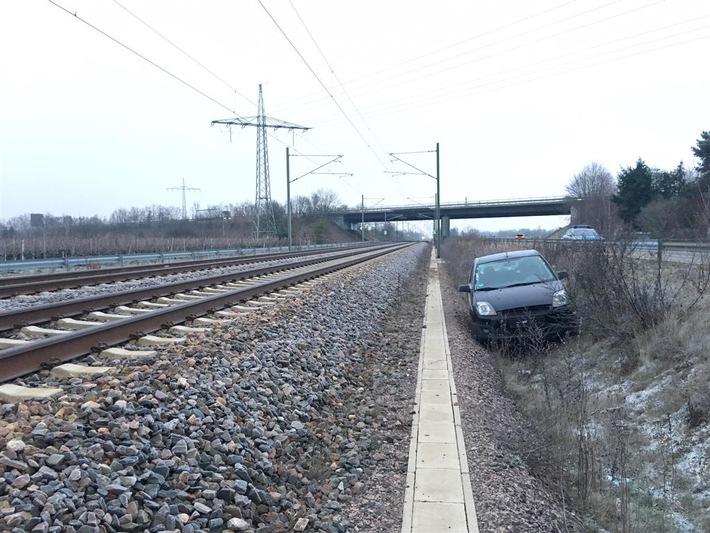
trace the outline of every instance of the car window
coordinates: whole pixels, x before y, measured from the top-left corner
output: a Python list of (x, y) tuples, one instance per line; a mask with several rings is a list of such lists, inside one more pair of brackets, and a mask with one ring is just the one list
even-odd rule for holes
[(566, 231), (565, 237), (578, 238), (590, 238), (594, 239), (598, 238), (598, 233), (592, 228), (574, 228)]
[(476, 268), (474, 276), (474, 286), (476, 290), (488, 290), (507, 287), (514, 285), (547, 282), (554, 280), (555, 276), (547, 264), (538, 256), (526, 256), (519, 258), (511, 258), (480, 265)]

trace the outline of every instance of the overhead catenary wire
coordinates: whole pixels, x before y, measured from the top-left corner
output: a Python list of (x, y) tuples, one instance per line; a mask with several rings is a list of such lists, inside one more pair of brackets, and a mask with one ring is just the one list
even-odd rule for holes
[[(473, 64), (540, 43), (567, 34), (640, 11), (647, 8), (662, 4), (666, 0), (656, 0), (651, 3), (584, 24), (533, 40), (529, 40), (517, 45), (480, 57), (475, 58), (465, 62), (437, 69), (415, 77), (410, 75), (435, 67), (439, 67), (441, 63), (466, 56), (519, 37), (535, 33), (543, 29), (594, 11), (616, 4), (622, 0), (615, 0), (602, 6), (558, 20), (494, 42), (440, 61), (436, 63), (432, 63), (376, 81), (355, 87), (355, 91), (358, 97), (378, 93), (385, 90), (438, 76), (443, 73), (467, 67)], [(313, 106), (309, 110), (320, 108), (323, 104), (314, 102)], [(374, 87), (369, 91), (360, 92), (367, 87)], [(388, 81), (396, 80), (400, 81), (383, 85)], [(368, 75), (361, 79), (371, 77)]]
[[(196, 87), (129, 46), (119, 40), (93, 24), (65, 8), (53, 0), (49, 0), (52, 4), (73, 16), (96, 31), (100, 33), (147, 62), (211, 101), (235, 115), (237, 117), (242, 118), (235, 110), (230, 108)], [(243, 95), (222, 78), (212, 71), (183, 49), (160, 32), (124, 6), (117, 0), (113, 2), (124, 10), (146, 27), (160, 37), (227, 87), (243, 98), (252, 103), (251, 100)], [(285, 146), (290, 145), (277, 137), (269, 133), (270, 137)], [(375, 152), (375, 155), (382, 164), (382, 162)], [(359, 130), (352, 124), (361, 136)], [(348, 119), (347, 114), (343, 112)], [(367, 143), (363, 136), (364, 141)]]
[[(240, 96), (251, 104), (256, 105), (252, 100), (242, 94), (235, 88), (221, 77), (215, 73), (187, 52), (156, 29), (150, 25), (133, 12), (121, 4), (118, 0), (113, 0), (116, 4), (145, 26), (180, 52), (236, 94)], [(307, 32), (308, 30), (304, 23), (296, 11), (295, 6), (291, 3), (292, 7), (299, 17)], [(289, 144), (282, 141), (275, 136), (269, 135), (282, 144), (287, 145)], [(323, 58), (327, 62), (326, 58), (319, 49)], [(317, 45), (312, 37), (313, 42)]]
[(332, 94), (295, 45), (268, 10), (261, 0), (257, 0), (263, 9), (305, 65), (331, 99), (350, 125), (384, 168), (386, 165), (372, 147), (369, 142), (355, 124)]
[[(623, 12), (567, 29), (563, 31), (549, 35), (492, 53), (488, 55), (443, 68), (439, 68), (434, 71), (424, 75), (416, 77), (410, 77), (394, 84), (389, 85), (385, 88), (390, 88), (418, 81), (424, 78), (442, 74), (442, 73), (466, 67), (479, 62), (540, 43), (605, 22), (634, 13), (640, 10), (648, 8), (665, 2), (665, 0), (656, 0), (655, 2)], [(448, 61), (462, 57), (467, 56), (471, 54), (511, 40), (514, 37), (509, 37), (480, 47), (447, 59), (444, 61)], [(515, 37), (531, 34), (545, 28), (553, 25), (553, 22), (535, 30), (531, 30)], [(440, 63), (431, 64), (407, 73), (413, 73), (433, 66), (438, 67)], [(614, 4), (621, 0), (617, 0), (604, 5), (606, 6)], [(577, 16), (564, 19), (569, 20)]]
[[(624, 0), (613, 0), (603, 5), (550, 22), (511, 36), (486, 44), (475, 49), (460, 53), (452, 57), (446, 58), (396, 74), (392, 74), (393, 70), (400, 66), (408, 64), (420, 59), (425, 58), (478, 39), (483, 36), (492, 34), (524, 21), (529, 20), (538, 16), (552, 11), (557, 8), (552, 8), (524, 18), (513, 23), (507, 24), (473, 37), (426, 54), (421, 55), (414, 59), (408, 60), (386, 69), (381, 69), (357, 79), (364, 80), (383, 72), (389, 74), (386, 78), (355, 86), (359, 89), (376, 85), (430, 68), (438, 66), (442, 63), (460, 57), (474, 53), (480, 50), (530, 34), (538, 32), (544, 29), (616, 4)], [(409, 78), (396, 84), (388, 85), (384, 88), (388, 88), (438, 74), (456, 67), (450, 67), (443, 70), (439, 70), (417, 78)], [(557, 7), (563, 7), (575, 2), (568, 2)], [(661, 3), (666, 0), (656, 0), (655, 4)], [(352, 83), (358, 80), (351, 80), (347, 83)], [(375, 92), (383, 89), (383, 88), (370, 91)]]
[[(489, 43), (472, 50), (445, 59), (444, 62), (449, 62), (459, 58), (526, 35), (533, 34), (547, 28), (555, 26), (567, 21), (575, 19), (603, 9), (619, 3), (622, 0), (613, 0), (602, 5), (547, 23), (527, 31)], [(490, 57), (504, 53), (536, 43), (552, 39), (558, 36), (577, 31), (582, 28), (595, 25), (639, 11), (643, 9), (646, 9), (663, 2), (663, 0), (659, 0), (652, 3), (630, 9), (622, 13), (616, 13), (610, 16), (590, 22), (546, 36), (533, 41), (491, 54)], [(437, 71), (426, 74), (414, 79), (416, 80), (437, 75), (446, 70), (450, 70), (463, 67), (475, 61), (479, 61), (485, 58), (480, 58), (473, 61), (443, 69), (440, 68), (441, 62), (411, 70), (406, 73), (393, 76), (380, 81), (379, 84), (389, 79), (396, 79), (397, 76), (401, 77), (409, 73), (425, 70), (433, 66), (439, 67)], [(390, 114), (407, 109), (411, 109), (415, 107), (422, 107), (415, 103), (409, 106), (403, 106), (401, 96), (392, 108), (392, 102), (381, 104), (377, 107), (382, 107), (386, 108), (385, 112), (380, 114)], [(426, 57), (437, 53), (474, 40), (478, 39), (483, 35), (479, 35), (467, 40), (418, 57)], [(574, 2), (568, 2), (549, 9), (537, 14), (521, 19), (521, 21), (534, 18), (541, 14), (547, 13), (566, 6)], [(451, 91), (443, 95), (440, 89), (436, 89), (437, 95), (433, 97), (433, 101), (425, 105), (432, 105), (446, 98)], [(352, 102), (352, 98), (339, 78), (335, 77), (341, 87), (346, 97)], [(485, 33), (487, 34), (494, 33), (498, 30), (516, 24), (511, 23)], [(410, 78), (398, 84), (409, 83), (415, 80)], [(332, 124), (336, 120), (327, 120), (324, 124)], [(317, 109), (322, 105), (310, 106), (310, 109)], [(318, 44), (314, 42), (320, 53), (323, 55)], [(358, 107), (357, 111), (362, 117), (362, 113)], [(391, 84), (386, 88), (389, 88), (396, 85)], [(382, 88), (377, 91), (369, 91), (372, 92), (381, 92)], [(333, 98), (336, 98), (329, 92), (328, 94)], [(391, 73), (391, 68), (386, 71)], [(330, 66), (326, 59), (326, 64)], [(370, 77), (370, 74), (364, 78)], [(403, 64), (412, 62), (408, 61)]]
[[(626, 37), (605, 43), (594, 45), (580, 51), (563, 53), (552, 58), (543, 58), (538, 61), (525, 63), (525, 65), (496, 72), (489, 72), (484, 75), (453, 85), (446, 85), (433, 91), (421, 92), (414, 95), (402, 95), (397, 100), (379, 101), (374, 105), (366, 106), (354, 106), (353, 99), (358, 99), (358, 93), (352, 91), (351, 86), (346, 89), (344, 83), (336, 76), (341, 91), (353, 106), (365, 124), (364, 116), (368, 117), (379, 116), (400, 112), (409, 109), (420, 108), (434, 104), (443, 100), (455, 101), (469, 96), (496, 91), (501, 91), (511, 87), (569, 73), (575, 71), (654, 52), (663, 49), (695, 42), (707, 38), (702, 36), (694, 39), (687, 39), (682, 42), (667, 44), (668, 40), (677, 36), (667, 36), (660, 39), (604, 51), (597, 54), (581, 58), (573, 63), (569, 62), (551, 64), (567, 57), (571, 57), (593, 50), (599, 50), (603, 47), (632, 38)], [(664, 45), (647, 50), (637, 50), (641, 46), (649, 46), (653, 43), (659, 44), (666, 42)], [(323, 52), (315, 41), (319, 51), (334, 75), (333, 69), (327, 61)], [(337, 90), (328, 95), (333, 99), (341, 98)], [(331, 120), (327, 119), (316, 124), (320, 126), (330, 124)], [(313, 140), (303, 136), (303, 141), (313, 146)], [(378, 91), (371, 92), (379, 96), (386, 88), (382, 88)], [(577, 28), (599, 23), (600, 21), (587, 23)], [(563, 31), (556, 35), (576, 31), (571, 29)], [(622, 54), (624, 57), (609, 58), (615, 54)], [(424, 57), (440, 52), (436, 51), (418, 57)], [(656, 3), (635, 9), (642, 9), (660, 3)], [(689, 32), (696, 32), (703, 31), (703, 27)], [(419, 71), (423, 71), (430, 67), (421, 66)], [(331, 113), (333, 119), (337, 119), (337, 114)], [(622, 16), (618, 14), (604, 20)], [(541, 40), (553, 38), (548, 35)], [(521, 47), (517, 45), (509, 50)], [(409, 72), (418, 72), (417, 68)], [(350, 111), (351, 118), (356, 118)], [(366, 130), (361, 130), (368, 137)], [(567, 2), (565, 6), (575, 2)], [(644, 32), (635, 36), (652, 32)], [(451, 45), (448, 49), (458, 45)], [(634, 53), (624, 54), (636, 50)], [(600, 36), (605, 34), (600, 31)], [(195, 84), (198, 89), (200, 84)], [(225, 109), (229, 107), (222, 105)], [(468, 52), (472, 54), (477, 52)]]
[(134, 49), (89, 22), (76, 14), (70, 11), (53, 0), (47, 0), (52, 4), (111, 40), (117, 44), (160, 70), (182, 84), (201, 95), (220, 107), (236, 115), (235, 111), (181, 78)]
[[(623, 0), (614, 0), (601, 6), (555, 21), (551, 22), (530, 30), (489, 43), (483, 45), (476, 48), (417, 68), (403, 73), (391, 76), (382, 80), (361, 86), (360, 88), (367, 87), (376, 83), (382, 83), (405, 75), (414, 73), (434, 67), (439, 67), (442, 63), (451, 61), (497, 45), (503, 43), (528, 35), (579, 17), (618, 3)], [(459, 64), (444, 68), (440, 68), (426, 75), (427, 77), (440, 74), (447, 71), (463, 67), (480, 60), (476, 60)], [(408, 78), (393, 85), (388, 85), (387, 88), (418, 80), (422, 78), (423, 77)], [(516, 49), (533, 44), (538, 41), (533, 41), (533, 43), (526, 43), (513, 48)], [(560, 33), (559, 35), (572, 31), (576, 31), (577, 27)], [(621, 15), (614, 15), (603, 20), (608, 20)], [(545, 40), (558, 35), (558, 34), (540, 39)], [(656, 4), (661, 3), (666, 0), (656, 0)], [(597, 24), (594, 22), (587, 25)]]
[[(236, 112), (235, 109), (229, 107), (168, 70), (146, 56), (122, 42), (117, 38), (109, 34), (105, 31), (81, 17), (78, 14), (67, 9), (53, 0), (47, 0), (52, 4), (73, 17), (112, 41), (158, 69), (182, 84), (186, 86), (215, 104), (231, 113), (238, 118), (244, 118)], [(282, 145), (287, 146), (285, 142), (268, 132), (267, 135)], [(173, 45), (177, 48), (182, 51), (177, 45)], [(185, 53), (189, 58), (189, 54)]]
[[(593, 45), (576, 51), (572, 51), (532, 63), (527, 63), (523, 65), (473, 78), (463, 82), (433, 89), (406, 97), (398, 96), (396, 101), (381, 102), (365, 109), (368, 114), (381, 110), (388, 114), (426, 105), (431, 100), (433, 104), (438, 100), (464, 97), (468, 95), (481, 94), (477, 89), (507, 81), (512, 81), (524, 76), (528, 76), (563, 67), (581, 61), (586, 61), (676, 37), (707, 29), (707, 26), (686, 30), (670, 35), (661, 37), (630, 45), (617, 48), (565, 63), (550, 66), (530, 72), (523, 72), (533, 66), (554, 61), (629, 40), (700, 21), (709, 17), (709, 15), (695, 17), (635, 34)], [(514, 76), (482, 84), (475, 83), (491, 78), (496, 78), (508, 73), (513, 73), (519, 71), (524, 71)], [(673, 46), (673, 44), (666, 46), (625, 56), (631, 57)], [(579, 67), (566, 70), (560, 74), (579, 70)], [(450, 89), (461, 86), (461, 89), (454, 91)], [(604, 64), (611, 61), (599, 62), (594, 64)], [(509, 86), (519, 85), (516, 83)]]
[[(436, 93), (427, 99), (409, 103), (408, 105), (397, 108), (386, 104), (383, 112), (376, 114), (380, 116), (402, 112), (414, 107), (421, 108), (439, 103), (442, 97), (449, 102), (472, 96), (493, 92), (528, 83), (567, 74), (572, 72), (618, 61), (661, 50), (691, 43), (710, 38), (710, 34), (703, 36), (633, 53), (603, 61), (578, 66), (560, 71), (523, 80), (512, 83), (508, 83), (490, 88), (485, 88), (494, 85), (512, 81), (523, 76), (530, 76), (559, 66), (550, 67), (534, 72), (526, 73), (500, 80), (487, 83), (453, 93), (442, 93), (438, 91), (431, 91)], [(616, 50), (587, 58), (592, 59), (620, 51)], [(629, 49), (638, 45), (626, 47), (622, 50)], [(658, 39), (652, 42), (662, 40)]]
[(172, 46), (189, 59), (236, 94), (240, 96), (254, 106), (258, 105), (254, 101), (240, 93), (239, 91), (226, 81), (175, 43), (145, 21), (132, 11), (127, 8), (117, 0), (113, 0), (115, 4), (116, 4), (138, 21)]
[[(377, 70), (363, 76), (358, 79), (367, 79), (383, 72), (390, 73), (395, 69), (401, 66), (409, 64), (419, 60), (459, 46), (466, 43), (500, 31), (538, 17), (548, 13), (575, 3), (578, 0), (572, 0), (533, 14), (495, 28), (472, 37), (433, 51), (422, 54), (386, 68)], [(302, 99), (295, 99), (291, 102), (297, 102)], [(309, 98), (308, 95), (302, 98)]]
[(572, 0), (544, 10), (503, 25), (482, 33), (478, 34), (473, 37), (452, 44), (434, 51), (426, 53), (392, 66), (387, 69), (381, 69), (370, 74), (367, 76), (373, 76), (383, 72), (389, 72), (393, 69), (419, 60), (462, 45), (467, 43), (514, 26), (541, 16), (575, 3), (578, 0)]
[(350, 95), (323, 52), (310, 31), (291, 0), (288, 0), (294, 12), (302, 25), (327, 66), (348, 100), (359, 116), (365, 126), (384, 153), (386, 153), (386, 151), (375, 135), (372, 129), (369, 125)]

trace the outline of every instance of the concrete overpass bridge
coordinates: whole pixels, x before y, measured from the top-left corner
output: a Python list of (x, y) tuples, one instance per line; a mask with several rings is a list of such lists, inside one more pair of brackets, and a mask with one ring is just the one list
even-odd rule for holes
[[(440, 203), (440, 217), (442, 221), (442, 231), (444, 237), (448, 234), (449, 223), (450, 219), (466, 219), (557, 215), (571, 215), (572, 221), (576, 218), (576, 207), (582, 199), (565, 197), (544, 197), (536, 198), (505, 200), (496, 200), (473, 202), (469, 201), (453, 203)], [(433, 220), (435, 216), (435, 205), (416, 204), (401, 206), (378, 206), (362, 209), (353, 209), (334, 212), (333, 216), (342, 227), (349, 229), (357, 229), (359, 224), (367, 223), (397, 221), (412, 221)]]

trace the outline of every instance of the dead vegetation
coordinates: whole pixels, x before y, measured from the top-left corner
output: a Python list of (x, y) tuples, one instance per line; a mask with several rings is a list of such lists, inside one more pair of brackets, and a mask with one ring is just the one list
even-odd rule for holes
[[(236, 217), (229, 220), (181, 220), (140, 225), (118, 224), (113, 225), (97, 223), (76, 228), (51, 227), (45, 232), (28, 227), (21, 230), (3, 231), (0, 223), (0, 260), (76, 257), (123, 254), (188, 252), (206, 250), (228, 250), (246, 248), (259, 248), (282, 247), (288, 245), (288, 238), (282, 234), (258, 239), (254, 237), (251, 221)], [(360, 241), (359, 234), (342, 229), (323, 216), (303, 216), (293, 220), (292, 237), (293, 247)], [(374, 234), (367, 237), (377, 240), (379, 236)]]
[[(506, 390), (531, 420), (560, 468), (559, 476), (567, 494), (571, 494), (590, 531), (602, 530), (623, 532), (710, 531), (710, 327), (710, 304), (706, 295), (710, 278), (707, 257), (697, 257), (689, 263), (661, 263), (639, 257), (630, 242), (618, 246), (591, 244), (577, 246), (533, 241), (515, 245), (537, 248), (558, 270), (569, 271), (568, 287), (582, 320), (582, 335), (561, 343), (545, 346), (534, 340), (525, 347), (522, 357), (512, 357), (503, 350), (494, 354)], [(511, 249), (492, 240), (461, 239), (447, 241), (441, 253), (454, 279), (465, 280), (474, 256)]]

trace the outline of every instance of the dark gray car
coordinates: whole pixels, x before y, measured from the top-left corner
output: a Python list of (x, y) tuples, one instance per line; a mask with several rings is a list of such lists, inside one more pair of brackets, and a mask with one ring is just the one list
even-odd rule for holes
[(473, 321), (474, 336), (481, 342), (532, 337), (547, 339), (575, 333), (577, 329), (576, 315), (561, 280), (567, 276), (566, 272), (556, 273), (540, 253), (534, 250), (519, 250), (479, 257), (474, 260), (468, 283), (459, 287), (460, 291), (469, 293), (469, 311)]
[(597, 241), (604, 240), (603, 237), (598, 234), (595, 229), (590, 226), (573, 226), (565, 232), (565, 233), (562, 237), (563, 240), (570, 240), (593, 241)]

